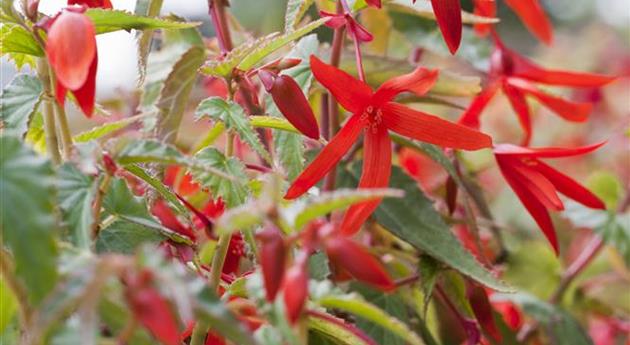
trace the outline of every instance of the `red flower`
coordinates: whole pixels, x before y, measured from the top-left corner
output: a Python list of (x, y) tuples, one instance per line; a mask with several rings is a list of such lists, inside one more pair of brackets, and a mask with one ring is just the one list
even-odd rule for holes
[(110, 1), (111, 0), (68, 0), (68, 5), (84, 5), (91, 8), (97, 8), (112, 9), (113, 7)]
[(82, 111), (87, 117), (91, 117), (94, 107), (96, 73), (98, 63), (94, 23), (83, 13), (84, 8), (68, 8), (60, 13), (54, 20), (50, 27), (46, 44), (46, 51), (49, 62), (56, 75), (56, 99), (62, 107), (65, 102), (65, 97), (68, 90), (73, 93)]
[[(319, 181), (345, 154), (365, 129), (363, 174), (359, 183), (359, 188), (369, 188), (386, 187), (389, 181), (391, 162), (391, 143), (388, 132), (390, 130), (415, 139), (453, 148), (473, 150), (491, 146), (491, 138), (484, 134), (452, 123), (442, 119), (407, 107), (391, 100), (400, 93), (408, 91), (423, 95), (431, 88), (437, 77), (437, 71), (420, 68), (411, 73), (388, 80), (374, 92), (365, 82), (356, 79), (343, 71), (324, 63), (315, 56), (311, 56), (311, 68), (316, 79), (328, 89), (342, 106), (353, 113), (343, 127), (305, 170), (297, 178), (286, 193), (285, 198), (292, 199), (299, 197)], [(346, 234), (353, 234), (381, 202), (377, 200), (353, 206), (347, 212), (342, 225), (342, 231)]]
[(336, 29), (345, 25), (347, 30), (348, 35), (354, 40), (358, 42), (369, 42), (373, 40), (372, 34), (368, 32), (366, 28), (361, 25), (354, 19), (350, 13), (335, 14), (324, 11), (320, 11), (320, 16), (329, 18), (325, 25), (331, 28)]
[(602, 75), (544, 69), (526, 58), (510, 50), (497, 38), (495, 50), (492, 54), (488, 85), (471, 103), (469, 107), (458, 122), (476, 129), (480, 127), (480, 117), (483, 110), (500, 88), (505, 93), (518, 117), (525, 134), (521, 144), (527, 146), (531, 139), (532, 132), (529, 106), (526, 101), (526, 96), (532, 96), (549, 109), (568, 121), (581, 122), (586, 120), (592, 108), (592, 104), (569, 101), (546, 93), (535, 87), (534, 82), (552, 85), (579, 87), (595, 87), (602, 86), (614, 80), (615, 78)]
[(278, 229), (270, 227), (256, 235), (261, 240), (260, 253), (260, 262), (262, 270), (267, 300), (271, 302), (275, 299), (276, 295), (280, 288), (283, 276), (285, 271), (287, 247)]
[(286, 312), (287, 318), (292, 324), (296, 322), (301, 314), (308, 296), (308, 274), (306, 262), (307, 255), (303, 255), (300, 259), (289, 268), (284, 276), (282, 284), (282, 288)]
[(551, 44), (553, 37), (553, 28), (543, 8), (539, 2), (539, 0), (505, 0), (505, 2), (520, 18), (531, 33), (546, 44)]
[(598, 197), (574, 180), (539, 160), (539, 158), (554, 158), (574, 156), (588, 153), (602, 146), (604, 142), (594, 145), (575, 148), (556, 148), (552, 147), (536, 148), (528, 148), (505, 144), (497, 145), (494, 149), (494, 154), (501, 172), (508, 183), (544, 233), (556, 253), (558, 253), (558, 245), (555, 231), (547, 210), (561, 211), (565, 208), (558, 196), (558, 192), (588, 207), (598, 209), (605, 209), (605, 205)]

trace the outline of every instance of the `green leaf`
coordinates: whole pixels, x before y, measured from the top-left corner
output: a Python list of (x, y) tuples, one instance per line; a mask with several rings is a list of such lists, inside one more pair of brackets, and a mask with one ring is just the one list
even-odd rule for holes
[(2, 130), (4, 134), (9, 135), (24, 136), (28, 129), (29, 124), (38, 107), (42, 93), (42, 85), (38, 78), (27, 74), (18, 74), (3, 90), (0, 100), (0, 119), (2, 123)]
[(327, 192), (315, 197), (311, 197), (306, 201), (306, 205), (300, 210), (299, 210), (294, 222), (296, 229), (300, 229), (313, 220), (326, 215), (333, 211), (342, 210), (354, 204), (367, 201), (389, 197), (403, 197), (404, 193), (402, 190), (388, 189), (375, 189), (339, 189), (332, 192)]
[(136, 15), (126, 11), (118, 10), (109, 10), (94, 8), (86, 10), (86, 15), (92, 20), (95, 25), (97, 34), (99, 34), (121, 30), (129, 30), (134, 29), (138, 30), (155, 29), (183, 29), (197, 26), (202, 23), (196, 22), (191, 22), (187, 23), (174, 21), (165, 19), (148, 17)]
[[(131, 317), (129, 307), (117, 301), (122, 300), (122, 296), (116, 296), (116, 298), (111, 298), (107, 295), (99, 301), (98, 312), (104, 324), (111, 330), (113, 334), (119, 334), (125, 327), (128, 321)], [(145, 329), (141, 327), (137, 327), (134, 331), (129, 340), (129, 344), (140, 345), (154, 345), (155, 341), (151, 338)]]
[(253, 127), (249, 123), (247, 116), (241, 106), (233, 102), (225, 100), (219, 97), (210, 97), (200, 102), (195, 112), (197, 119), (207, 116), (216, 121), (220, 121), (224, 123), (228, 129), (234, 130), (239, 136), (239, 138), (245, 142), (264, 159), (268, 162), (272, 164), (272, 159), (264, 147)]
[(66, 163), (59, 168), (58, 191), (59, 205), (63, 212), (64, 218), (69, 227), (72, 241), (78, 247), (89, 250), (91, 243), (91, 228), (93, 221), (93, 211), (92, 207), (98, 188), (99, 179), (84, 174), (72, 164)]
[(148, 139), (141, 139), (129, 142), (125, 146), (116, 156), (116, 160), (121, 164), (145, 163), (152, 162), (167, 164), (171, 164), (186, 163), (186, 158), (179, 150), (173, 146), (156, 140)]
[(531, 295), (524, 293), (517, 293), (515, 294), (501, 294), (493, 295), (493, 300), (506, 300), (514, 302), (521, 307), (526, 314), (530, 315), (541, 323), (552, 339), (554, 344), (561, 345), (593, 345), (592, 341), (586, 332), (580, 325), (577, 320), (564, 310), (556, 306), (541, 300)]
[(586, 182), (586, 186), (594, 193), (604, 201), (607, 209), (616, 209), (618, 202), (623, 198), (623, 187), (618, 177), (614, 174), (608, 171), (600, 170), (590, 174)]
[(326, 314), (326, 318), (316, 315), (309, 315), (308, 320), (308, 327), (310, 332), (314, 332), (321, 336), (320, 344), (353, 345), (370, 345), (374, 343), (359, 336), (351, 330), (354, 326), (346, 323), (343, 319), (339, 319), (331, 315)]
[[(395, 199), (385, 199), (374, 214), (375, 220), (395, 235), (409, 243), (426, 254), (484, 285), (499, 291), (512, 291), (507, 285), (496, 278), (488, 271), (462, 246), (442, 219), (440, 215), (433, 207), (432, 202), (418, 189), (417, 182), (404, 173), (399, 167), (393, 167), (390, 182), (390, 187), (405, 190), (405, 198)], [(349, 169), (348, 174), (352, 181), (358, 181), (360, 176), (360, 166), (356, 163), (353, 168)]]
[(319, 280), (323, 280), (329, 277), (331, 273), (329, 263), (328, 257), (322, 252), (317, 252), (310, 256), (308, 260), (308, 272), (311, 279)]
[(0, 42), (2, 42), (0, 49), (0, 56), (6, 55), (14, 61), (18, 70), (20, 70), (24, 64), (27, 64), (34, 68), (35, 62), (34, 57), (40, 57), (44, 56), (44, 53), (40, 46), (31, 33), (21, 26), (16, 24), (4, 23), (0, 28)]
[(17, 311), (18, 303), (14, 294), (9, 288), (4, 281), (3, 277), (0, 274), (0, 334), (2, 334), (7, 326), (9, 325), (15, 315)]
[(173, 206), (177, 209), (178, 213), (182, 214), (186, 214), (189, 212), (187, 210), (178, 199), (176, 195), (166, 186), (159, 180), (151, 176), (143, 169), (137, 165), (128, 165), (124, 168), (137, 177), (141, 179), (156, 190), (159, 194)]
[[(364, 285), (357, 284), (353, 284), (352, 289), (362, 295), (364, 299), (375, 305), (392, 317), (409, 325), (409, 314), (406, 305), (400, 296), (396, 294), (387, 294), (377, 290), (369, 288)], [(380, 326), (376, 323), (361, 318), (357, 321), (357, 325), (362, 329), (373, 339), (379, 344), (398, 345), (403, 345), (407, 344), (403, 338), (398, 336), (393, 332)]]
[(98, 139), (122, 129), (123, 129), (139, 121), (147, 116), (142, 114), (134, 116), (115, 121), (105, 123), (105, 124), (95, 127), (87, 131), (79, 133), (73, 137), (73, 141), (76, 143), (86, 142)]
[(116, 220), (100, 231), (96, 241), (95, 248), (97, 253), (113, 253), (132, 254), (142, 245), (146, 243), (159, 243), (167, 238), (152, 228), (122, 220)]
[(15, 262), (15, 273), (23, 282), (28, 291), (31, 303), (38, 304), (53, 288), (57, 279), (57, 271), (56, 267), (57, 251), (54, 238), (57, 230), (57, 226), (54, 214), (54, 178), (53, 171), (48, 160), (38, 155), (14, 137), (0, 136), (0, 230), (3, 242), (7, 245), (13, 255)]
[(405, 341), (405, 343), (413, 345), (420, 345), (425, 344), (405, 323), (397, 319), (373, 304), (355, 296), (327, 296), (322, 298), (317, 301), (323, 307), (342, 310), (353, 314), (361, 318), (377, 325), (387, 330), (401, 339)]
[(251, 126), (261, 128), (267, 128), (276, 129), (288, 132), (295, 133), (299, 134), (300, 132), (290, 123), (286, 119), (277, 117), (269, 116), (249, 116), (249, 122)]
[[(240, 181), (247, 181), (245, 173), (245, 167), (243, 163), (234, 157), (227, 158), (221, 152), (214, 148), (209, 147), (202, 150), (195, 155), (194, 158), (198, 165), (191, 167), (190, 170), (195, 181), (199, 182), (202, 186), (211, 190), (214, 197), (221, 197), (225, 200), (228, 207), (232, 207), (244, 203), (248, 195), (248, 187)], [(209, 173), (207, 169), (203, 169), (203, 167), (209, 167), (222, 172), (225, 175), (234, 177), (237, 181), (229, 180), (215, 174)]]
[(123, 179), (116, 178), (112, 182), (103, 200), (103, 206), (106, 211), (117, 219), (132, 223), (137, 226), (141, 226), (150, 229), (157, 234), (161, 234), (178, 243), (192, 244), (192, 240), (161, 225), (149, 212), (144, 198), (134, 196)]
[(181, 122), (182, 117), (188, 102), (189, 96), (197, 76), (197, 70), (203, 63), (205, 59), (205, 50), (200, 47), (194, 46), (185, 53), (174, 66), (167, 78), (161, 91), (157, 106), (159, 110), (156, 127), (157, 137), (172, 143), (176, 142), (177, 132)]
[(420, 258), (418, 267), (419, 273), (421, 280), (421, 285), (422, 291), (424, 295), (422, 316), (425, 318), (427, 313), (430, 300), (440, 272), (441, 272), (441, 268), (439, 263), (431, 257), (427, 255), (424, 255)]
[(314, 3), (314, 0), (288, 0), (286, 12), (285, 17), (285, 32), (290, 32), (296, 29), (297, 26), (304, 16), (309, 7)]
[[(138, 66), (139, 76), (138, 85), (142, 84), (146, 75), (146, 68), (148, 56), (151, 48), (154, 30), (150, 29), (139, 31), (136, 34), (138, 58)], [(163, 4), (163, 0), (138, 0), (136, 4), (134, 12), (135, 15), (141, 15), (149, 17), (153, 17), (158, 16)]]

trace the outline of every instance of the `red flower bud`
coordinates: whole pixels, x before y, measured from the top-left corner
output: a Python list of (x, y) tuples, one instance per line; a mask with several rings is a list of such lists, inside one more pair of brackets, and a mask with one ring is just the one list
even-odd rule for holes
[(276, 228), (270, 227), (257, 235), (262, 243), (260, 254), (260, 260), (266, 293), (266, 297), (268, 301), (273, 301), (280, 287), (285, 270), (286, 248), (285, 242), (280, 233)]
[(445, 184), (446, 194), (446, 201), (448, 209), (449, 214), (453, 214), (457, 205), (457, 185), (454, 180), (452, 176), (448, 176), (448, 177)]
[(104, 152), (102, 157), (103, 161), (103, 165), (107, 173), (108, 174), (114, 176), (118, 170), (117, 164), (115, 162), (109, 153), (105, 152)]
[(467, 296), (475, 316), (482, 328), (486, 333), (499, 343), (502, 341), (502, 336), (495, 323), (493, 315), (493, 311), (487, 295), (484, 289), (477, 285), (470, 283), (467, 287)]
[(292, 324), (297, 321), (303, 309), (306, 300), (308, 296), (308, 273), (305, 261), (302, 263), (295, 263), (286, 273), (283, 282), (283, 293), (287, 317)]
[(390, 290), (395, 287), (392, 280), (380, 262), (369, 253), (367, 249), (346, 237), (336, 236), (327, 238), (324, 244), (326, 252), (332, 263), (344, 269), (356, 279), (375, 286), (383, 290)]
[(307, 136), (314, 139), (319, 139), (319, 128), (313, 112), (307, 100), (299, 86), (291, 77), (284, 75), (279, 76), (269, 71), (259, 70), (258, 75), (266, 91), (271, 94), (275, 104), (288, 121), (302, 133)]

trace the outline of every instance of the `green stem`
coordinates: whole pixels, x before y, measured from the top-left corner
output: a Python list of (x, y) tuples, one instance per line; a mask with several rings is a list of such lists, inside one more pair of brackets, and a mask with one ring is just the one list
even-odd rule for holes
[(59, 146), (55, 124), (54, 109), (54, 99), (51, 90), (52, 87), (50, 83), (49, 69), (47, 61), (41, 58), (38, 62), (38, 76), (44, 87), (44, 103), (43, 112), (44, 128), (46, 143), (46, 147), (53, 164), (58, 165), (61, 161), (59, 150)]
[(73, 147), (73, 143), (72, 136), (70, 131), (65, 109), (55, 102), (55, 107), (56, 118), (57, 118), (61, 136), (61, 142), (62, 150), (64, 161), (68, 161), (71, 156)]

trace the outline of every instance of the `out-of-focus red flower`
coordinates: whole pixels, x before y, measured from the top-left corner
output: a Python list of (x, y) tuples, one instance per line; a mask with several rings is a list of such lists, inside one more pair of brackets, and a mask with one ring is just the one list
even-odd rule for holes
[(186, 236), (195, 241), (196, 237), (193, 230), (189, 227), (183, 225), (177, 218), (177, 217), (165, 201), (160, 199), (155, 202), (151, 208), (151, 212), (154, 216), (158, 218), (162, 225), (182, 235)]
[(484, 331), (497, 342), (501, 344), (502, 338), (501, 334), (494, 321), (493, 310), (488, 298), (488, 296), (484, 288), (473, 283), (467, 283), (467, 297), (469, 301), (475, 317)]
[(352, 39), (359, 42), (369, 42), (373, 40), (373, 36), (366, 28), (361, 25), (354, 19), (350, 13), (345, 13), (339, 14), (331, 13), (324, 11), (320, 11), (320, 16), (330, 19), (324, 24), (331, 28), (336, 29), (341, 27), (345, 25), (346, 27), (348, 36)]
[(422, 188), (426, 191), (431, 191), (441, 184), (448, 175), (440, 165), (425, 155), (409, 148), (402, 148), (398, 155), (399, 162), (403, 169), (412, 177), (419, 182)]
[(112, 9), (113, 7), (110, 1), (111, 0), (68, 0), (68, 5), (84, 5), (91, 8), (97, 8)]
[(287, 318), (291, 323), (295, 323), (299, 318), (301, 314), (308, 296), (308, 272), (306, 262), (307, 255), (304, 255), (299, 259), (286, 271), (282, 284), (282, 290)]
[(174, 189), (176, 193), (182, 196), (186, 196), (191, 195), (197, 193), (200, 189), (200, 185), (192, 180), (192, 176), (188, 173), (184, 173), (184, 170), (179, 166), (175, 165), (171, 165), (166, 168), (164, 178), (163, 180), (164, 184)]
[[(324, 177), (327, 172), (338, 162), (365, 130), (363, 171), (358, 188), (370, 188), (387, 187), (391, 168), (391, 141), (389, 137), (389, 130), (420, 140), (447, 147), (474, 150), (490, 146), (492, 141), (490, 137), (484, 134), (419, 111), (414, 110), (403, 105), (391, 101), (401, 92), (426, 93), (434, 84), (437, 78), (438, 71), (418, 68), (412, 73), (389, 79), (374, 92), (366, 83), (355, 78), (335, 67), (324, 63), (315, 56), (311, 56), (311, 68), (316, 79), (327, 88), (341, 105), (353, 113), (343, 127), (305, 170), (296, 179), (286, 193), (285, 198), (292, 199), (299, 197)], [(378, 206), (380, 199), (352, 206), (345, 215), (341, 228), (344, 234), (349, 235), (356, 233), (362, 224)]]
[[(496, 12), (497, 12), (495, 0), (473, 0), (474, 8), (474, 14), (479, 16), (492, 18), (496, 17)], [(476, 34), (483, 37), (487, 36), (492, 30), (493, 24), (475, 24), (474, 29)]]
[(281, 286), (282, 279), (285, 271), (287, 248), (279, 230), (274, 227), (269, 227), (256, 235), (261, 240), (260, 253), (260, 261), (266, 293), (266, 297), (268, 301), (273, 301)]
[(527, 146), (531, 140), (532, 132), (530, 109), (526, 100), (526, 96), (534, 97), (547, 108), (566, 120), (576, 122), (585, 122), (592, 109), (592, 104), (588, 103), (573, 102), (544, 92), (537, 88), (534, 83), (572, 87), (599, 87), (611, 82), (616, 78), (594, 74), (544, 69), (531, 61), (507, 48), (497, 37), (495, 49), (491, 57), (491, 65), (487, 85), (482, 91), (471, 103), (469, 107), (461, 117), (459, 123), (475, 128), (480, 128), (480, 118), (483, 110), (498, 91), (502, 88), (517, 116), (525, 134), (521, 144)]
[(91, 117), (94, 108), (95, 96), (95, 84), (98, 61), (95, 33), (95, 27), (91, 20), (84, 14), (85, 8), (77, 8), (71, 7), (65, 9), (53, 19), (48, 30), (46, 45), (46, 53), (50, 64), (55, 74), (56, 80), (56, 99), (60, 106), (64, 106), (67, 90), (73, 93), (82, 111), (87, 117)]
[(556, 148), (552, 147), (536, 148), (528, 148), (506, 144), (497, 145), (494, 149), (495, 157), (501, 172), (508, 183), (544, 233), (556, 253), (558, 253), (558, 245), (555, 231), (548, 210), (559, 211), (565, 208), (558, 196), (558, 192), (588, 207), (598, 209), (605, 209), (605, 204), (594, 194), (574, 180), (541, 161), (540, 158), (555, 158), (575, 156), (585, 154), (602, 146), (605, 142), (593, 145), (575, 148)]

